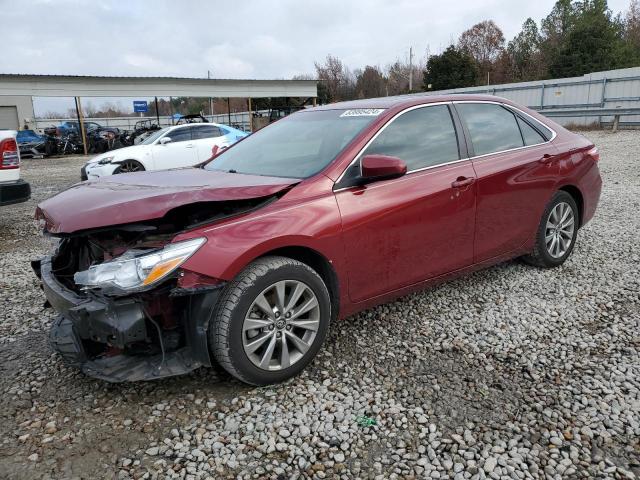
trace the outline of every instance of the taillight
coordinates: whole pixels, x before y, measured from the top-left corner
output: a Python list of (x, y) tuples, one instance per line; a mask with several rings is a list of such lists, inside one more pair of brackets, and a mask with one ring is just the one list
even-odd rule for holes
[(588, 151), (587, 154), (588, 156), (592, 157), (595, 162), (598, 162), (600, 159), (600, 155), (599, 151), (597, 147), (594, 147)]
[(0, 141), (0, 169), (14, 169), (19, 168), (20, 164), (20, 160), (18, 151), (18, 147), (16, 141), (12, 138), (8, 138)]

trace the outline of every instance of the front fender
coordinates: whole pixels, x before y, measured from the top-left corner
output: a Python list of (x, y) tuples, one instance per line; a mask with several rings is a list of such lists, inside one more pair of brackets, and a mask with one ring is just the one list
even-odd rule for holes
[(329, 260), (340, 277), (344, 267), (344, 250), (342, 245), (340, 216), (335, 198), (332, 193), (295, 204), (281, 200), (264, 209), (259, 210), (247, 216), (191, 231), (178, 236), (175, 241), (186, 240), (191, 238), (206, 237), (208, 241), (181, 267), (194, 272), (228, 281), (232, 280), (243, 268), (257, 258), (275, 250), (287, 247), (302, 247), (314, 250)]

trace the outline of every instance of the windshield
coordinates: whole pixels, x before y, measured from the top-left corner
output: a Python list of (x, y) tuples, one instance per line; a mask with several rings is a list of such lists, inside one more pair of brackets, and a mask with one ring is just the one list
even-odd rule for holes
[(151, 144), (166, 133), (167, 133), (170, 128), (171, 127), (166, 127), (162, 129), (155, 132), (143, 141), (138, 144), (142, 145), (147, 145)]
[(357, 110), (321, 110), (297, 113), (276, 122), (246, 138), (236, 145), (221, 154), (204, 167), (208, 170), (220, 170), (238, 173), (268, 176), (296, 178), (307, 178), (321, 171), (334, 159), (350, 141), (379, 115), (384, 110), (359, 109)]

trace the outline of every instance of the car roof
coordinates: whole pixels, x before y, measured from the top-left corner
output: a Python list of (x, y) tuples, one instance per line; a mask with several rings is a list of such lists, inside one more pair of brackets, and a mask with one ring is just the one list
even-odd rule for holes
[(503, 98), (489, 95), (469, 94), (455, 94), (441, 95), (419, 94), (412, 94), (410, 95), (405, 95), (357, 100), (338, 102), (308, 109), (301, 111), (320, 110), (349, 109), (378, 108), (379, 109), (386, 109), (395, 107), (399, 107), (441, 102), (477, 100), (475, 101), (498, 101), (506, 103), (511, 103)]

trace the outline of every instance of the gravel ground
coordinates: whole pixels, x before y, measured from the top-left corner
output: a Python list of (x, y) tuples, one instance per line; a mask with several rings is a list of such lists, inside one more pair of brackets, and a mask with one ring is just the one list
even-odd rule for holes
[(300, 376), (282, 385), (256, 389), (237, 383), (219, 371), (202, 369), (186, 377), (139, 384), (111, 385), (82, 376), (51, 354), (45, 338), (52, 314), (42, 308), (43, 297), (27, 262), (47, 250), (31, 219), (36, 202), (77, 181), (82, 158), (24, 161), (24, 177), (33, 184), (34, 200), (0, 210), (0, 403), (0, 477), (5, 478), (454, 478), (640, 478), (640, 288), (638, 275), (640, 224), (639, 132), (586, 133), (601, 148), (604, 191), (596, 218), (580, 232), (574, 254), (560, 269), (540, 270), (512, 261), (374, 309), (333, 325), (327, 342), (316, 361)]

